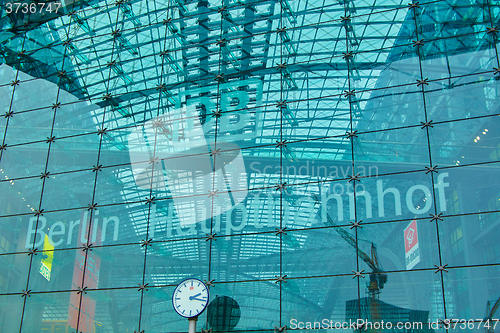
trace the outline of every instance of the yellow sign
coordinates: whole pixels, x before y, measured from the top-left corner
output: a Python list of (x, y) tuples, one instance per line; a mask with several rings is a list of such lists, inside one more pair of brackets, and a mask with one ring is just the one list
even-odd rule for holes
[(41, 275), (47, 279), (50, 282), (52, 264), (53, 262), (53, 254), (54, 246), (48, 236), (49, 235), (45, 235), (45, 237), (43, 247), (43, 255), (47, 257), (41, 260), (41, 266), (39, 271)]

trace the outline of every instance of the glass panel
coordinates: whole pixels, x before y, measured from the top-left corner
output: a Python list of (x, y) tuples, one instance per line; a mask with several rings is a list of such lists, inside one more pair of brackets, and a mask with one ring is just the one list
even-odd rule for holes
[[(146, 183), (145, 188), (137, 186), (133, 176), (130, 164), (128, 164), (115, 167), (103, 167), (101, 171), (98, 171), (96, 186), (95, 202), (99, 202), (100, 205), (104, 205), (116, 203), (129, 202), (135, 202), (145, 200), (150, 194), (148, 183)], [(116, 193), (122, 193), (122, 195), (116, 195)]]
[[(338, 194), (343, 198), (344, 212), (349, 208), (349, 216), (351, 220), (354, 220), (356, 214), (358, 220), (369, 222), (377, 222), (403, 219), (407, 220), (427, 218), (434, 213), (434, 193), (439, 203), (436, 209), (440, 212), (446, 211), (445, 203), (444, 199), (449, 192), (446, 188), (447, 176), (444, 172), (438, 176), (441, 183), (434, 182), (434, 191), (432, 185), (430, 175), (423, 172), (413, 172), (386, 176), (362, 178), (356, 185), (356, 210), (354, 210), (354, 195), (352, 189), (348, 192)], [(338, 190), (338, 187), (333, 189)]]
[(340, 329), (342, 325), (346, 328), (352, 328), (349, 322), (350, 320), (355, 322), (357, 318), (348, 318), (348, 315), (350, 300), (357, 299), (357, 280), (349, 276), (336, 276), (334, 277), (329, 277), (306, 279), (293, 279), (281, 284), (283, 304), (282, 325), (286, 325), (290, 329), (297, 329), (314, 328), (314, 322), (319, 322), (315, 328), (335, 328)]
[[(337, 132), (334, 137), (315, 140), (307, 142), (300, 141), (296, 142), (286, 142), (282, 145), (277, 144), (268, 148), (276, 156), (275, 158), (257, 159), (250, 163), (250, 170), (253, 174), (250, 180), (265, 177), (266, 183), (261, 186), (276, 186), (276, 184), (285, 182), (289, 185), (299, 185), (288, 189), (288, 194), (292, 195), (293, 192), (310, 191), (318, 191), (318, 184), (315, 183), (349, 178), (353, 174), (352, 161), (352, 146), (351, 141), (344, 132), (340, 134)], [(365, 173), (364, 167), (356, 171)]]
[[(422, 94), (417, 82), (420, 78), (418, 59), (414, 57), (392, 62), (388, 68), (375, 68), (371, 70), (360, 70), (351, 76), (354, 95), (350, 96), (354, 130), (360, 133), (367, 131), (378, 131), (407, 126), (418, 125), (425, 120), (424, 106), (422, 100)], [(370, 81), (362, 80), (364, 76), (377, 78)]]
[[(79, 101), (77, 102), (74, 97), (63, 91), (61, 91), (60, 99), (67, 101), (57, 109), (55, 118), (53, 135), (57, 138), (72, 136), (93, 132), (97, 132), (102, 122), (102, 111), (98, 105), (87, 102)], [(76, 116), (79, 119), (77, 127), (75, 121)], [(98, 139), (97, 134), (96, 137), (90, 139), (93, 141)]]
[[(259, 330), (273, 328), (276, 326), (280, 327), (280, 300), (279, 302), (280, 286), (273, 281), (260, 281), (256, 282), (232, 283), (217, 284), (210, 290), (212, 297), (223, 298), (215, 302), (212, 300), (208, 306), (213, 303), (212, 309), (208, 308), (206, 311), (208, 317), (215, 317), (209, 321), (209, 327), (216, 329), (226, 329), (230, 326), (236, 330)], [(223, 309), (232, 309), (229, 316), (223, 317)], [(239, 307), (239, 321), (238, 314), (237, 307)]]
[(52, 173), (75, 171), (85, 169), (92, 169), (97, 164), (97, 160), (99, 148), (99, 137), (93, 133), (88, 135), (84, 135), (55, 140), (51, 145), (48, 164), (48, 170)]
[(50, 108), (37, 109), (39, 110), (14, 113), (9, 119), (9, 123), (5, 138), (5, 143), (8, 145), (12, 145), (32, 142), (37, 141), (45, 141), (50, 137), (54, 114), (54, 110)]
[(72, 285), (77, 281), (81, 281), (81, 274), (85, 261), (85, 253), (82, 249), (66, 250), (54, 250), (56, 244), (51, 242), (50, 238), (47, 236), (43, 238), (43, 243), (40, 247), (40, 251), (37, 251), (31, 264), (31, 268), (29, 285), (29, 289), (35, 292), (65, 291), (75, 289)]
[[(83, 171), (81, 172), (76, 172), (52, 175), (47, 178), (44, 185), (42, 206), (44, 210), (49, 211), (64, 209), (87, 207), (92, 204), (92, 195), (94, 187), (95, 175), (92, 171)], [(71, 191), (67, 191), (68, 184), (72, 185)]]
[(0, 200), (0, 216), (4, 216), (18, 214), (33, 214), (39, 208), (40, 198), (40, 194), (43, 182), (38, 177), (36, 178), (12, 180), (6, 175), (2, 173), (3, 179), (0, 183), (0, 196), (3, 200)]
[[(175, 284), (180, 282), (180, 280), (190, 277), (194, 274), (199, 279), (208, 281), (209, 253), (211, 244), (206, 238), (190, 239), (162, 242), (153, 242), (148, 246), (145, 271), (145, 282), (152, 286)], [(217, 238), (217, 240), (212, 242), (212, 271), (218, 267), (219, 263), (225, 264), (225, 260), (218, 257), (222, 252), (220, 250), (218, 255), (214, 257), (215, 248), (230, 249), (226, 246), (228, 242), (223, 243), (225, 238)], [(212, 273), (212, 277), (218, 281), (225, 281), (222, 274), (216, 274)], [(171, 274), (174, 269), (176, 274)], [(142, 266), (140, 272), (142, 275)], [(226, 258), (228, 253), (226, 252)]]
[[(445, 332), (436, 322), (447, 318), (487, 318), (498, 299), (498, 285), (500, 193), (498, 189), (500, 141), (496, 134), (499, 109), (498, 1), (402, 1), (246, 0), (137, 0), (108, 3), (100, 1), (48, 3), (34, 3), (9, 14), (8, 3), (3, 4), (0, 20), (0, 308), (0, 332), (23, 332), (186, 332), (187, 320), (173, 312), (171, 299), (175, 285), (190, 276), (212, 282), (210, 304), (198, 320), (198, 330), (212, 328), (214, 332), (249, 331), (284, 333), (280, 327), (304, 331), (355, 331), (335, 325), (355, 320), (424, 322), (421, 332)], [(465, 328), (482, 333), (485, 327)]]
[[(0, 274), (0, 294), (8, 294), (15, 293), (20, 294), (22, 290), (26, 290), (27, 279), (30, 266), (30, 258), (32, 258), (25, 253), (21, 254), (16, 254), (0, 255), (0, 260), (3, 270)], [(3, 236), (0, 236), (4, 245), (6, 241)]]
[[(446, 332), (440, 324), (445, 316), (441, 285), (441, 279), (440, 274), (436, 274), (432, 271), (421, 271), (394, 273), (387, 273), (387, 281), (377, 298), (373, 299), (368, 288), (369, 282), (369, 276), (364, 279), (360, 279), (361, 295), (360, 301), (362, 317), (392, 321), (396, 326), (398, 322), (422, 323), (422, 327), (429, 331), (442, 332)], [(356, 301), (350, 305), (356, 307)], [(450, 313), (445, 313), (449, 316), (454, 316)], [(406, 288), (409, 284), (413, 288)]]
[(211, 260), (211, 278), (221, 282), (272, 279), (280, 273), (280, 263), (279, 259), (280, 249), (280, 238), (273, 234), (258, 234), (256, 235), (243, 235), (217, 238), (216, 242), (212, 241)]
[[(485, 45), (478, 50), (471, 52), (472, 46), (466, 47), (465, 52), (460, 52), (456, 54), (451, 53), (444, 57), (433, 57), (435, 54), (426, 54), (427, 58), (422, 61), (422, 65), (423, 77), (430, 80), (435, 79), (457, 77), (490, 71), (497, 65), (497, 58), (494, 45)], [(483, 36), (476, 36), (465, 36), (461, 38), (454, 38), (442, 40), (436, 40), (427, 42), (425, 47), (427, 52), (434, 53), (443, 53), (444, 50), (449, 50), (461, 45), (460, 47), (465, 47), (462, 45), (471, 45), (483, 43)], [(447, 83), (443, 82), (443, 88), (453, 88), (454, 85), (449, 86), (450, 82), (446, 79)], [(427, 51), (429, 49), (433, 51)]]
[[(21, 81), (16, 87), (12, 103), (11, 111), (21, 114), (22, 111), (37, 110), (44, 109), (44, 117), (40, 117), (40, 121), (45, 120), (51, 124), (53, 117), (47, 115), (52, 114), (54, 110), (50, 108), (56, 101), (58, 90), (56, 85), (48, 81), (41, 79), (32, 80), (32, 77), (20, 71), (17, 79)], [(19, 115), (23, 125), (36, 124), (33, 120), (33, 116), (22, 118)]]
[[(118, 130), (108, 131), (102, 136), (102, 140), (100, 148), (99, 160), (99, 164), (105, 166), (115, 166), (119, 165), (123, 167), (131, 162), (130, 150), (131, 150), (136, 146), (131, 142), (129, 140), (130, 134), (135, 128), (127, 128), (123, 130)], [(96, 142), (96, 146), (99, 142), (99, 136), (94, 134), (90, 134), (92, 140)]]
[[(30, 246), (26, 244), (26, 234), (23, 229), (27, 229), (27, 224), (23, 223), (23, 216), (14, 216), (10, 217), (4, 217), (0, 218), (0, 254), (20, 252), (27, 252)], [(36, 223), (36, 217), (34, 222), (30, 223)], [(29, 220), (29, 216), (25, 221)]]
[[(448, 273), (444, 273), (444, 290), (448, 317), (463, 319), (467, 320), (466, 329), (475, 332), (483, 332), (485, 329), (484, 325), (478, 322), (468, 324), (470, 319), (479, 321), (493, 314), (491, 324), (492, 329), (500, 318), (498, 312), (491, 311), (500, 294), (498, 273), (499, 271), (498, 266), (490, 267), (473, 267), (450, 269)], [(457, 324), (456, 329), (463, 329), (464, 325), (462, 320)]]
[(0, 322), (0, 326), (5, 330), (13, 332), (19, 332), (24, 300), (20, 295), (0, 295), (0, 307), (1, 311)]
[(498, 122), (497, 117), (485, 117), (474, 119), (466, 120), (459, 122), (452, 122), (434, 125), (434, 128), (430, 130), (431, 145), (433, 162), (441, 166), (456, 166), (498, 161), (500, 157), (497, 134), (495, 130)]
[(3, 176), (3, 180), (28, 177), (35, 177), (39, 178), (45, 171), (45, 167), (49, 145), (44, 142), (39, 143), (34, 143), (25, 145), (13, 146), (6, 148), (2, 153), (2, 157), (0, 161), (0, 175)]
[[(69, 332), (78, 327), (78, 331), (87, 332), (98, 331), (107, 332), (132, 330), (137, 329), (139, 321), (139, 310), (141, 293), (136, 290), (117, 290), (89, 291), (82, 293), (68, 292), (33, 294), (27, 299), (24, 315), (22, 332), (29, 332), (53, 329), (58, 329), (62, 332)], [(129, 305), (126, 307), (119, 307), (117, 302), (120, 298)]]
[[(366, 255), (360, 255), (358, 252), (359, 261), (365, 269), (365, 264), (369, 266), (366, 270), (368, 272), (374, 272), (374, 267), (388, 271), (399, 271), (423, 269), (434, 269), (435, 265), (439, 265), (439, 246), (438, 248), (436, 225), (426, 220), (418, 220), (384, 223), (377, 223), (369, 224), (361, 223), (362, 228), (357, 228), (357, 239), (358, 249)], [(441, 242), (441, 250), (443, 246)]]
[(397, 129), (386, 131), (359, 134), (358, 136), (353, 138), (354, 154), (354, 159), (359, 170), (360, 175), (376, 176), (380, 174), (385, 174), (412, 171), (421, 169), (423, 165), (429, 164), (429, 156), (427, 136), (426, 130), (419, 127), (410, 127), (412, 128)]
[[(13, 89), (11, 88), (7, 88), (5, 87), (10, 87), (10, 85), (15, 79), (15, 77), (16, 71), (12, 70), (8, 65), (4, 64), (3, 64), (1, 65), (0, 66), (0, 78), (1, 76), (0, 82), (1, 88), (4, 93), (7, 93), (6, 95), (2, 94), (4, 96), (8, 96), (7, 89), (10, 93)], [(2, 104), (10, 100), (8, 99), (2, 99)]]
[(30, 332), (57, 328), (63, 332), (69, 329), (68, 318), (69, 308), (70, 304), (74, 306), (76, 302), (70, 303), (70, 297), (71, 293), (67, 292), (61, 292), (59, 293), (51, 293), (31, 294), (26, 300), (23, 316), (21, 332)]
[(498, 98), (500, 90), (500, 85), (498, 80), (493, 80), (489, 75), (486, 79), (481, 76), (472, 76), (457, 79), (450, 82), (441, 82), (441, 84), (448, 84), (452, 83), (452, 85), (446, 89), (438, 88), (437, 83), (429, 87), (435, 88), (431, 91), (425, 93), (428, 119), (434, 122), (460, 119), (497, 114), (498, 112)]
[[(387, 48), (397, 45), (400, 40), (405, 38), (410, 39), (412, 35), (402, 29), (405, 23), (405, 18), (408, 13), (406, 8), (399, 8), (377, 12), (372, 10), (368, 4), (375, 5), (375, 2), (366, 1), (362, 7), (356, 11), (356, 16), (346, 23), (349, 30), (354, 30), (349, 36), (352, 48), (356, 51), (363, 51)], [(399, 32), (398, 39), (393, 35)], [(352, 27), (349, 29), (349, 24), (351, 21)], [(376, 38), (380, 36), (384, 36), (384, 38)], [(409, 35), (400, 34), (405, 32)]]
[[(355, 231), (346, 226), (347, 222), (337, 224), (343, 226), (339, 226), (309, 230), (285, 230), (286, 234), (281, 234), (282, 269), (284, 274), (294, 278), (298, 277), (349, 274), (356, 269), (356, 240)], [(259, 263), (262, 263), (262, 278), (273, 278), (280, 275), (280, 271), (276, 269), (272, 270), (273, 267), (262, 260), (255, 260)], [(267, 261), (273, 258), (278, 258), (279, 254), (279, 243), (276, 243), (277, 254), (264, 256)], [(291, 279), (284, 287), (291, 288), (299, 281)], [(269, 237), (279, 238), (272, 233)]]
[[(143, 203), (138, 203), (134, 204), (125, 204), (104, 206), (100, 206), (92, 212), (91, 243), (98, 244), (100, 239), (100, 245), (139, 244), (141, 240), (146, 239), (146, 234), (148, 231), (148, 206)], [(79, 219), (87, 220), (91, 218), (90, 211), (85, 209), (79, 210), (68, 211), (64, 221), (78, 220), (75, 223), (79, 222)], [(165, 232), (165, 222), (162, 214), (157, 214), (157, 218), (155, 222), (156, 229), (149, 228), (149, 238), (157, 239), (155, 233)], [(72, 234), (76, 236), (76, 230), (81, 230), (82, 225), (76, 225)]]
[(145, 260), (144, 248), (138, 242), (137, 244), (108, 247), (96, 247), (86, 255), (81, 249), (77, 254), (82, 258), (86, 258), (85, 273), (84, 279), (87, 286), (92, 289), (135, 287), (142, 283)]
[[(471, 3), (471, 6), (461, 6), (453, 11), (444, 3), (438, 2), (423, 5), (418, 12), (418, 18), (420, 26), (420, 33), (424, 34), (421, 36), (428, 39), (439, 37), (445, 37), (463, 35), (475, 31), (483, 30), (484, 26), (488, 24), (489, 16), (488, 9), (481, 6), (477, 3)], [(446, 29), (438, 30), (439, 24), (447, 24)], [(467, 17), (469, 25), (464, 24), (463, 21)]]
[[(446, 169), (442, 170), (435, 179), (436, 186), (438, 184), (443, 190), (437, 199), (442, 203), (446, 202), (446, 209), (441, 209), (445, 215), (449, 215), (497, 211), (500, 204), (500, 194), (495, 183), (499, 176), (498, 163), (488, 165), (482, 165), (458, 167)], [(494, 219), (494, 216), (487, 219)]]
[(500, 250), (499, 245), (497, 241), (499, 232), (497, 226), (499, 222), (497, 212), (483, 214), (465, 215), (453, 217), (445, 217), (443, 221), (439, 221), (440, 243), (441, 251), (444, 262), (452, 266), (473, 265), (480, 265), (498, 261)]

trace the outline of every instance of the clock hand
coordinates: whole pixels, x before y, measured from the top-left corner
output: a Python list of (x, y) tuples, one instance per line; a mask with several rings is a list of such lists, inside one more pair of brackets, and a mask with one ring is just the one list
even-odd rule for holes
[(195, 299), (197, 296), (201, 295), (201, 293), (199, 293), (195, 295), (189, 297), (189, 300)]
[(193, 297), (194, 298), (189, 298), (192, 300), (203, 301), (203, 302), (207, 300), (203, 299), (201, 299)]

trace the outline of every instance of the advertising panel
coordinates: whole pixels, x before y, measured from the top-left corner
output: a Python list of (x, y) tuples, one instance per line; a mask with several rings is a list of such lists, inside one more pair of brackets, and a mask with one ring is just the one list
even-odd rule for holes
[(413, 220), (406, 228), (404, 231), (405, 253), (405, 257), (406, 269), (409, 270), (411, 269), (420, 262), (420, 257), (418, 239), (417, 225), (417, 221)]

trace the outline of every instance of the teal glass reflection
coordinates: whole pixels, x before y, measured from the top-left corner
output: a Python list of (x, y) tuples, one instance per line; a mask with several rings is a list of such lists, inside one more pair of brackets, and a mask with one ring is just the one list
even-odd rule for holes
[(24, 299), (17, 295), (2, 295), (0, 298), (0, 302), (3, 314), (10, 314), (7, 316), (2, 316), (0, 324), (4, 329), (14, 331), (19, 331), (21, 322)]
[[(188, 321), (176, 314), (171, 303), (172, 289), (187, 276), (209, 281), (213, 307), (235, 315), (223, 318), (209, 308), (199, 318), (197, 327), (217, 331), (277, 331), (285, 325), (296, 330), (334, 330), (335, 323), (361, 319), (417, 319), (430, 323), (446, 317), (482, 318), (498, 297), (495, 281), (499, 261), (497, 240), (499, 206), (497, 117), (498, 113), (498, 4), (492, 0), (443, 2), (337, 2), (284, 0), (267, 2), (249, 0), (171, 1), (132, 0), (115, 2), (62, 3), (59, 12), (1, 14), (0, 23), (0, 283), (0, 331), (20, 331), (139, 332), (186, 331)], [(298, 322), (322, 322), (327, 319), (329, 327), (302, 327)]]

